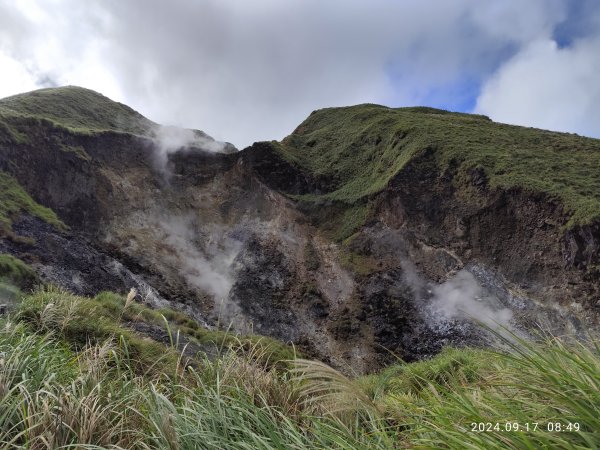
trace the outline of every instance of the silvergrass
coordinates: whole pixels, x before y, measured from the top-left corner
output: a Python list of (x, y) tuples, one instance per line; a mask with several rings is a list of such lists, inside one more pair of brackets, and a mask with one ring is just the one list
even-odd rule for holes
[[(380, 373), (353, 380), (323, 363), (299, 359), (273, 365), (271, 349), (260, 340), (248, 341), (230, 339), (217, 358), (199, 356), (191, 360), (175, 351), (177, 337), (173, 337), (170, 345), (158, 344), (115, 325), (98, 324), (98, 318), (86, 316), (86, 300), (51, 288), (26, 298), (13, 321), (0, 321), (0, 448), (23, 449), (85, 448), (164, 449), (352, 449), (433, 448), (470, 449), (598, 448), (597, 432), (600, 428), (600, 352), (597, 340), (584, 343), (551, 337), (529, 342), (511, 335), (501, 351), (462, 349), (448, 349), (431, 360), (393, 366)], [(471, 423), (498, 423), (504, 429), (473, 432)], [(519, 432), (504, 430), (508, 422), (538, 428)], [(568, 423), (577, 424), (579, 431), (567, 430)]]

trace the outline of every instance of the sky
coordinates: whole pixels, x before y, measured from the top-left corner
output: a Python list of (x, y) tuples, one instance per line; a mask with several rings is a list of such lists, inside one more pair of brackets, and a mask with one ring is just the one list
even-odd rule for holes
[(200, 129), (219, 140), (230, 141), (240, 149), (257, 141), (284, 138), (314, 109), (370, 102), (394, 107), (420, 105), (488, 115), (496, 121), (600, 137), (600, 0), (127, 0), (106, 0), (94, 2), (75, 0), (0, 0), (0, 98), (43, 87), (74, 85), (90, 88), (132, 107), (158, 123)]

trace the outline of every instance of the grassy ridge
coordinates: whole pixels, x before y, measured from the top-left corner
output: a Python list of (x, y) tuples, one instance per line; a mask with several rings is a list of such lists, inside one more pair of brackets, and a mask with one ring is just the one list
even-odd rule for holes
[(458, 167), (458, 183), (474, 168), (483, 168), (491, 187), (515, 188), (544, 193), (561, 200), (572, 216), (571, 225), (588, 223), (600, 217), (600, 140), (559, 133), (495, 123), (482, 116), (454, 113), (428, 108), (391, 108), (367, 104), (351, 107), (322, 109), (314, 112), (289, 136), (276, 148), (284, 158), (317, 176), (330, 181), (331, 190), (319, 196), (311, 195), (300, 198), (308, 202), (331, 200), (349, 204), (364, 203), (370, 195), (379, 192), (413, 159), (427, 150), (432, 150), (442, 171), (451, 165)]
[[(571, 217), (570, 225), (585, 224), (600, 218), (600, 140), (559, 133), (495, 123), (483, 116), (455, 113), (423, 107), (394, 109), (376, 105), (366, 104), (351, 107), (322, 109), (314, 112), (289, 136), (274, 147), (283, 157), (318, 178), (325, 180), (329, 191), (319, 195), (310, 194), (298, 198), (308, 205), (334, 201), (355, 208), (349, 220), (340, 220), (351, 232), (370, 214), (366, 205), (370, 196), (379, 192), (414, 158), (431, 149), (441, 170), (456, 166), (459, 171), (455, 183), (464, 184), (472, 168), (483, 168), (491, 187), (515, 188), (544, 193), (561, 200)], [(27, 141), (27, 128), (31, 121), (45, 121), (73, 132), (88, 133), (108, 130), (145, 135), (156, 125), (129, 107), (84, 88), (69, 86), (39, 90), (0, 99), (0, 138), (18, 142)], [(74, 149), (83, 158), (86, 152)]]
[(52, 122), (55, 125), (77, 132), (85, 133), (110, 130), (145, 135), (155, 124), (131, 108), (123, 104), (115, 102), (100, 94), (91, 90), (74, 86), (42, 89), (5, 98), (0, 100), (0, 123), (4, 123), (3, 127), (15, 134), (14, 123), (19, 123), (28, 118), (40, 119)]
[[(483, 169), (491, 187), (509, 189), (514, 188), (543, 193), (560, 200), (571, 219), (568, 225), (588, 224), (600, 218), (600, 140), (573, 135), (494, 123), (483, 116), (455, 113), (429, 108), (395, 108), (367, 104), (350, 107), (322, 109), (313, 113), (289, 136), (280, 143), (273, 143), (274, 149), (285, 159), (324, 182), (325, 192), (295, 197), (305, 209), (318, 215), (324, 205), (335, 205), (336, 211), (329, 211), (329, 226), (338, 241), (349, 236), (367, 221), (371, 214), (369, 198), (382, 191), (412, 160), (430, 150), (442, 171), (449, 167), (458, 170), (454, 182), (460, 190), (469, 184), (469, 172), (475, 168)], [(34, 91), (0, 100), (0, 141), (26, 142), (31, 125), (41, 122), (76, 133), (94, 133), (108, 130), (143, 135), (153, 134), (152, 130), (156, 125), (132, 109), (88, 89), (71, 86)], [(84, 149), (64, 147), (85, 159), (90, 159)]]
[[(194, 364), (179, 357), (173, 348), (141, 338), (139, 342), (115, 327), (110, 334), (96, 333), (125, 317), (144, 315), (151, 321), (155, 313), (108, 292), (96, 299), (83, 299), (55, 290), (44, 290), (26, 298), (14, 320), (0, 320), (0, 445), (6, 448), (64, 448), (191, 449), (204, 448), (309, 449), (474, 448), (598, 448), (600, 442), (594, 433), (600, 428), (600, 348), (550, 339), (539, 343), (517, 342), (507, 343), (511, 351), (503, 352), (450, 348), (432, 360), (390, 367), (380, 374), (351, 380), (318, 361), (295, 360), (286, 365), (267, 365), (256, 346), (243, 351), (225, 351), (217, 360), (197, 359)], [(97, 340), (74, 340), (73, 331), (95, 328)], [(473, 431), (473, 424), (483, 423), (487, 431)]]

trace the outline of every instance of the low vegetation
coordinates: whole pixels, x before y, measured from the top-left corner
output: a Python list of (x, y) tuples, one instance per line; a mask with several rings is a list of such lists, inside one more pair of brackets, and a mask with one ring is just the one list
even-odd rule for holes
[[(168, 343), (180, 349), (183, 345), (176, 345), (180, 341), (212, 353), (217, 353), (224, 348), (237, 346), (241, 352), (251, 348), (260, 351), (265, 363), (269, 364), (295, 357), (293, 349), (273, 339), (255, 336), (235, 336), (226, 332), (217, 330), (208, 330), (183, 313), (170, 309), (155, 310), (133, 299), (140, 296), (132, 290), (128, 297), (109, 292), (103, 292), (93, 298), (77, 296), (53, 287), (46, 287), (26, 296), (21, 303), (17, 317), (19, 321), (26, 323), (36, 331), (58, 333), (61, 339), (77, 351), (91, 343), (97, 344), (117, 335), (135, 355), (135, 360), (140, 363), (140, 368), (152, 367), (159, 372), (165, 372), (165, 368), (155, 364), (164, 350), (164, 345), (154, 341), (135, 332), (136, 324), (143, 324), (145, 329), (161, 336), (165, 336)], [(172, 363), (177, 359), (174, 353), (168, 362)]]
[(535, 343), (520, 341), (506, 343), (507, 351), (448, 349), (432, 360), (409, 364), (398, 364), (380, 373), (352, 380), (322, 363), (292, 358), (284, 365), (271, 364), (264, 356), (267, 350), (257, 341), (248, 346), (233, 336), (216, 357), (182, 356), (174, 342), (163, 344), (144, 337), (125, 327), (132, 321), (160, 322), (176, 336), (174, 322), (187, 322), (185, 316), (172, 311), (169, 318), (134, 301), (134, 293), (126, 298), (105, 292), (94, 299), (78, 297), (50, 287), (26, 296), (14, 315), (0, 322), (0, 444), (5, 448), (41, 449), (74, 448), (173, 449), (217, 448), (221, 449), (442, 448), (599, 448), (596, 432), (600, 427), (600, 348), (592, 342), (576, 344), (553, 338)]
[(288, 137), (274, 147), (285, 159), (325, 182), (330, 188), (326, 193), (297, 196), (297, 200), (318, 211), (322, 205), (338, 205), (338, 209), (349, 210), (349, 217), (339, 220), (349, 229), (337, 238), (342, 239), (348, 236), (368, 219), (368, 207), (373, 195), (380, 192), (412, 162), (418, 164), (418, 157), (430, 151), (441, 174), (448, 169), (455, 171), (454, 182), (459, 191), (469, 185), (468, 177), (473, 169), (482, 169), (490, 188), (517, 189), (544, 194), (560, 200), (571, 217), (570, 226), (589, 223), (600, 218), (600, 178), (595, 168), (600, 166), (600, 140), (567, 134), (495, 123), (482, 116), (455, 113), (429, 108), (391, 108), (367, 104), (351, 107), (322, 109), (314, 112)]
[(52, 210), (41, 205), (31, 198), (28, 194), (14, 178), (5, 172), (0, 171), (0, 234), (7, 234), (14, 237), (12, 229), (12, 220), (22, 212), (26, 212), (43, 220), (61, 230), (66, 229), (66, 225), (60, 220)]
[(11, 255), (0, 253), (0, 283), (4, 283), (11, 284), (21, 289), (27, 289), (33, 287), (37, 280), (37, 276), (31, 267), (19, 259)]
[(38, 277), (31, 267), (21, 260), (10, 255), (0, 253), (0, 306), (5, 312), (12, 308), (13, 304), (21, 298), (23, 291), (30, 290), (38, 283)]

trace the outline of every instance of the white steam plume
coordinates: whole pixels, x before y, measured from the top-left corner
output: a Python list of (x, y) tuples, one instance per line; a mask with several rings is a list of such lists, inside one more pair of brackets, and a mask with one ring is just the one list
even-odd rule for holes
[(155, 140), (158, 144), (161, 151), (168, 153), (176, 151), (182, 148), (190, 147), (212, 152), (224, 152), (228, 146), (227, 143), (215, 140), (209, 136), (197, 130), (186, 129), (172, 126), (158, 126), (155, 132)]
[(430, 305), (433, 311), (438, 313), (449, 319), (462, 318), (470, 318), (478, 321), (492, 328), (503, 328), (512, 329), (511, 320), (513, 315), (511, 310), (507, 308), (495, 308), (485, 296), (483, 290), (473, 275), (469, 272), (465, 270), (461, 270), (454, 277), (432, 289), (433, 296)]
[[(241, 244), (237, 241), (227, 238), (222, 231), (214, 230), (209, 232), (204, 238), (202, 243), (198, 243), (198, 234), (194, 232), (193, 222), (191, 218), (181, 217), (172, 217), (167, 219), (162, 219), (158, 223), (163, 233), (163, 242), (170, 248), (169, 257), (189, 284), (206, 292), (213, 296), (216, 301), (226, 300), (234, 282), (232, 265), (241, 248)], [(202, 233), (207, 233), (205, 228)]]
[(201, 131), (181, 128), (173, 126), (168, 126), (158, 125), (153, 130), (153, 137), (156, 151), (155, 158), (160, 169), (164, 172), (168, 172), (167, 167), (168, 155), (182, 149), (194, 151), (205, 151), (213, 153), (230, 153), (236, 151), (235, 147), (231, 144), (215, 140)]
[(513, 314), (510, 309), (501, 307), (497, 299), (485, 295), (484, 291), (474, 276), (466, 270), (459, 271), (454, 277), (439, 285), (431, 287), (425, 282), (411, 263), (406, 261), (402, 261), (403, 279), (411, 288), (417, 300), (424, 300), (428, 298), (428, 311), (434, 319), (450, 320), (457, 319), (471, 319), (479, 322), (502, 333), (502, 329), (515, 330), (511, 323)]

